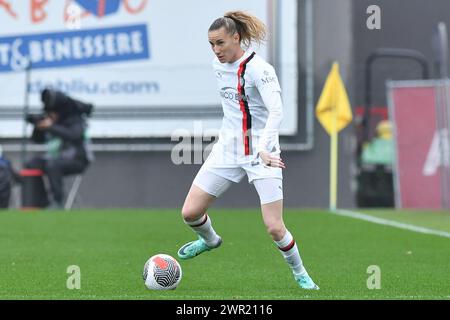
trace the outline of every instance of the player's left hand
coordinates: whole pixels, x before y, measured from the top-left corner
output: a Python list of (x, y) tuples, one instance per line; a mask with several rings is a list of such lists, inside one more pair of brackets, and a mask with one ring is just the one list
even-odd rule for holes
[(258, 153), (260, 157), (266, 166), (285, 169), (286, 168), (284, 163), (282, 159), (280, 157), (273, 155), (268, 152), (264, 151), (262, 151)]

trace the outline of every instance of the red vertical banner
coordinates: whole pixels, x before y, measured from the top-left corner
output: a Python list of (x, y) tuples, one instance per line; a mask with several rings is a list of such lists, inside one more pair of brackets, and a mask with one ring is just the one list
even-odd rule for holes
[(396, 201), (397, 207), (417, 209), (438, 209), (442, 207), (441, 190), (441, 158), (436, 109), (436, 90), (433, 84), (428, 84), (424, 81), (425, 86), (407, 86), (400, 84), (403, 82), (391, 82), (390, 89), (390, 99), (389, 103), (391, 119), (394, 123), (396, 144)]

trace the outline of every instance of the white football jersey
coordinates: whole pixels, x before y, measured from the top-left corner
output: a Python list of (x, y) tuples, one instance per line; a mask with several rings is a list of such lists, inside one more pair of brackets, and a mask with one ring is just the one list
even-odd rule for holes
[(244, 163), (255, 160), (259, 151), (264, 150), (271, 153), (280, 153), (278, 132), (282, 117), (281, 89), (274, 68), (258, 55), (251, 51), (247, 51), (240, 59), (233, 63), (220, 63), (216, 56), (213, 62), (213, 67), (219, 89), (224, 115), (218, 141), (214, 146), (213, 151), (216, 155), (221, 154), (221, 163)]

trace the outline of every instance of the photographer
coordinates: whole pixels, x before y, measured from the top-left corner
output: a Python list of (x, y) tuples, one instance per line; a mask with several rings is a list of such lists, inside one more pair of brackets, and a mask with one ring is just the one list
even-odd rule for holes
[(89, 148), (86, 133), (87, 126), (85, 117), (90, 116), (93, 106), (90, 104), (86, 104), (71, 98), (58, 91), (47, 89), (42, 91), (41, 99), (44, 104), (44, 113), (37, 115), (28, 115), (26, 120), (34, 125), (32, 140), (36, 143), (47, 143), (47, 153), (29, 160), (24, 166), (29, 169), (40, 169), (47, 175), (50, 185), (53, 200), (50, 207), (57, 208), (63, 208), (64, 193), (63, 178), (66, 175), (83, 173), (93, 158)]

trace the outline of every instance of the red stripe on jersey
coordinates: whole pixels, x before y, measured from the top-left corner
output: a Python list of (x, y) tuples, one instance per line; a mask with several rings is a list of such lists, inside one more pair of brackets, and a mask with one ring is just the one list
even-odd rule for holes
[(237, 73), (238, 79), (238, 86), (237, 90), (239, 95), (239, 99), (240, 109), (243, 115), (242, 121), (242, 125), (245, 155), (250, 155), (250, 138), (248, 133), (251, 128), (251, 117), (245, 92), (245, 82), (244, 77), (247, 63), (254, 57), (255, 53), (254, 51), (248, 58), (241, 62)]

